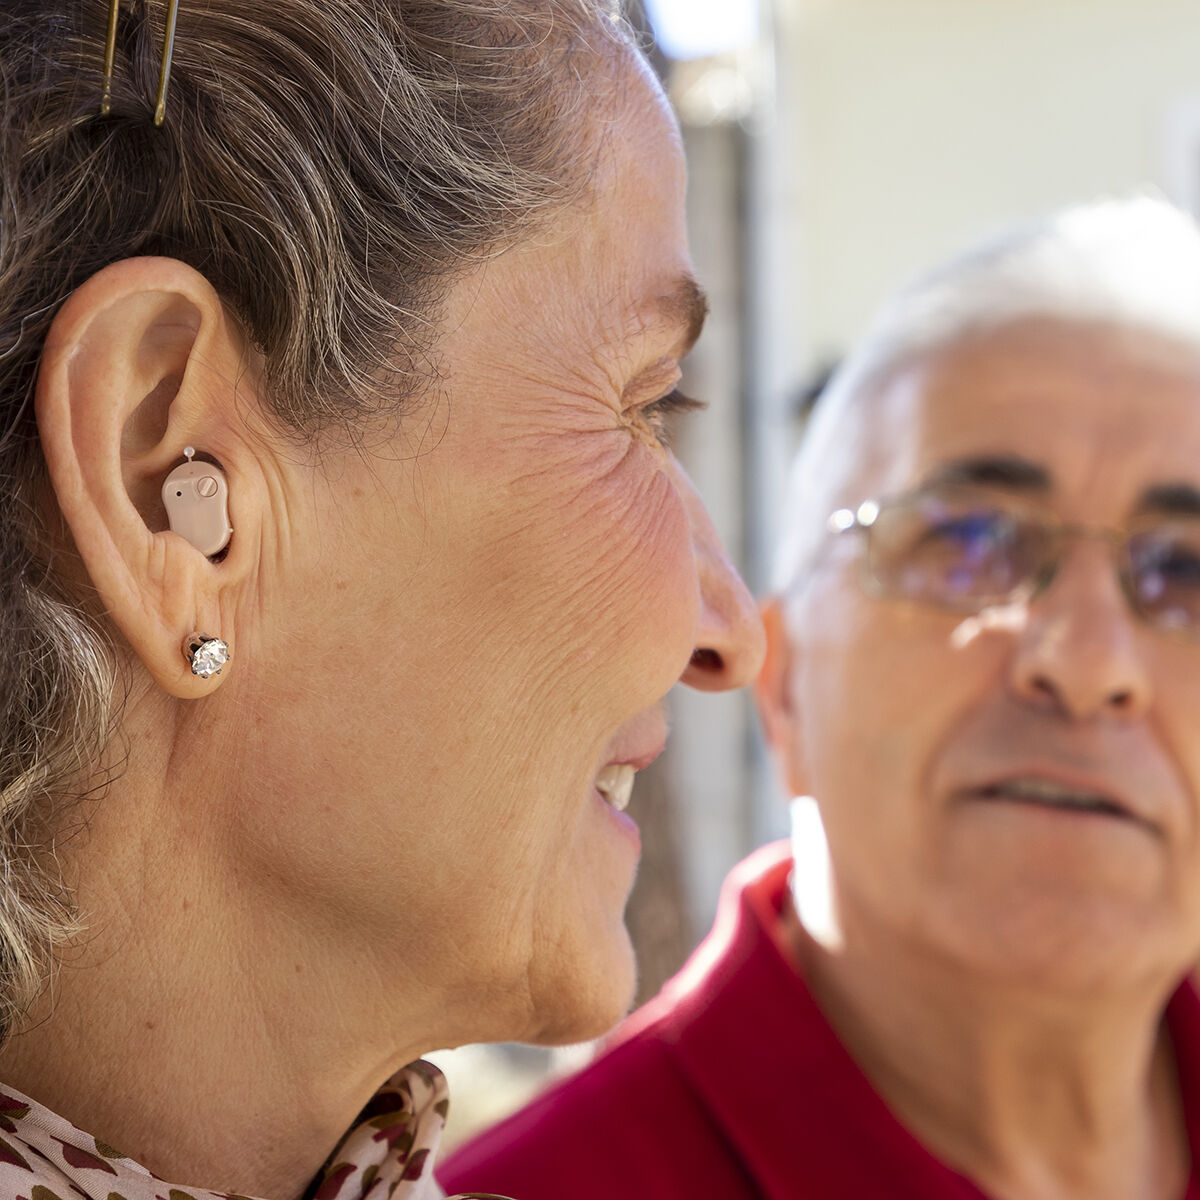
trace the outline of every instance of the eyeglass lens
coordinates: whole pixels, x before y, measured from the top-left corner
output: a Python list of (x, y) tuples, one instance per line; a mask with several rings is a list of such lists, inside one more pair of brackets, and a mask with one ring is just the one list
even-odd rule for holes
[[(883, 504), (868, 531), (867, 569), (875, 584), (886, 593), (972, 611), (1012, 601), (1036, 591), (1053, 577), (1060, 551), (1055, 525), (1034, 513), (985, 498), (932, 491)], [(1131, 603), (1140, 616), (1159, 627), (1200, 633), (1200, 518), (1181, 518), (1141, 527), (1129, 534), (1119, 554), (1118, 568)]]

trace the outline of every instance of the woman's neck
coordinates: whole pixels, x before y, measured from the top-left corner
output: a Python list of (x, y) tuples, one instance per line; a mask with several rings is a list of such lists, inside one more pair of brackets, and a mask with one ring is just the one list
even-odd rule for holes
[(995, 1200), (1160, 1200), (1174, 1200), (1183, 1192), (1190, 1167), (1172, 1048), (1162, 1024), (1163, 994), (1090, 996), (1087, 1003), (1001, 989), (994, 981), (980, 982), (941, 963), (918, 960), (892, 939), (873, 947), (851, 932), (835, 951), (810, 936), (788, 903), (783, 928), (818, 1003), (846, 1047), (896, 1116), (936, 1157), (968, 1177)]
[[(169, 1180), (224, 1193), (299, 1196), (372, 1094), (394, 1071), (432, 1047), (429, 1039), (447, 1032), (437, 996), (414, 978), (407, 1005), (403, 986), (393, 987), (381, 1012), (382, 990), (369, 985), (375, 965), (366, 946), (293, 921), (262, 880), (238, 876), (221, 847), (223, 814), (215, 802), (208, 828), (194, 818), (205, 802), (189, 793), (190, 814), (180, 815), (166, 754), (155, 754), (146, 734), (121, 782), (94, 807), (68, 861), (88, 932), (62, 963), (42, 1009), (0, 1053), (0, 1079)], [(408, 1028), (425, 1036), (407, 1045), (397, 1032)]]

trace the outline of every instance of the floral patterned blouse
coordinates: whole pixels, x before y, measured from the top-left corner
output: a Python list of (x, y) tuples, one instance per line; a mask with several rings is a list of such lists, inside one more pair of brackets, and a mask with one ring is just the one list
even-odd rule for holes
[[(445, 1196), (433, 1178), (432, 1161), (444, 1127), (449, 1102), (445, 1080), (438, 1068), (419, 1060), (393, 1076), (372, 1099), (304, 1195), (307, 1200), (441, 1200)], [(88, 1135), (20, 1093), (0, 1086), (0, 1200), (213, 1200), (245, 1200), (249, 1198), (168, 1184), (112, 1147)]]

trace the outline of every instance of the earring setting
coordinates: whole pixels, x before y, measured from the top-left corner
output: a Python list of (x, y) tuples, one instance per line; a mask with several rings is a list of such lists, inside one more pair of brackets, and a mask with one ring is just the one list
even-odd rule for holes
[(223, 667), (232, 658), (228, 646), (222, 639), (202, 633), (194, 632), (184, 639), (183, 652), (189, 663), (193, 674), (204, 679), (220, 674)]

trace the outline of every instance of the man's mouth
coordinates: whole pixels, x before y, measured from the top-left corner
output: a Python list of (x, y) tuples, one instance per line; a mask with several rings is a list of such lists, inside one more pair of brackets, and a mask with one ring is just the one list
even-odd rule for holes
[(606, 802), (618, 812), (624, 812), (630, 801), (634, 785), (636, 770), (633, 765), (613, 763), (603, 767), (596, 777), (594, 785)]
[(1014, 776), (974, 789), (973, 796), (985, 800), (1006, 801), (1107, 816), (1130, 820), (1136, 819), (1129, 809), (1110, 794), (1090, 789), (1071, 786), (1039, 776)]

